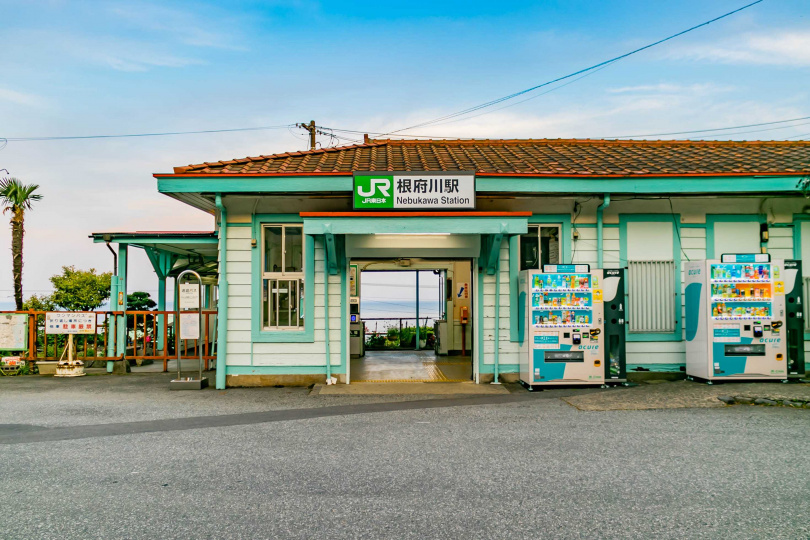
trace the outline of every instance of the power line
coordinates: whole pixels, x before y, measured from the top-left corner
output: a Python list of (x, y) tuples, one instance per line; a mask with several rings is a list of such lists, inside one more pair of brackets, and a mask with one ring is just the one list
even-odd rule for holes
[(283, 129), (295, 126), (292, 124), (286, 124), (285, 125), (254, 127), (226, 129), (171, 132), (141, 133), (135, 134), (99, 135), (69, 136), (50, 136), (28, 137), (16, 137), (0, 138), (0, 141), (17, 142), (64, 140), (97, 139), (126, 138), (164, 136), (199, 134), (253, 131)]
[(391, 134), (433, 124), (468, 114), (504, 102), (546, 86), (565, 80), (619, 61), (630, 56), (663, 43), (747, 9), (765, 0), (757, 0), (741, 7), (672, 35), (631, 51), (580, 70), (534, 86), (530, 88), (505, 96), (453, 113), (431, 120), (389, 132), (383, 135)]
[[(700, 129), (670, 132), (641, 134), (613, 136), (585, 137), (595, 139), (615, 139), (682, 135), (718, 132), (751, 127), (755, 127), (789, 123), (804, 120), (810, 120), (810, 116), (793, 118), (775, 121), (708, 129)], [(437, 139), (463, 139), (464, 137), (454, 136), (420, 135), (406, 134), (400, 137), (432, 138)], [(346, 130), (338, 128), (327, 128), (334, 131), (352, 133), (363, 133), (373, 135), (385, 135), (385, 133), (379, 132), (352, 130)], [(759, 130), (744, 132), (740, 133), (748, 133), (760, 131), (768, 131), (778, 129), (787, 129), (807, 125), (807, 123), (800, 123), (767, 130)], [(790, 139), (805, 136), (808, 134), (786, 137)], [(720, 133), (718, 135), (730, 135)]]
[[(601, 138), (613, 139), (643, 137), (663, 136), (689, 134), (694, 133), (705, 133), (752, 127), (756, 127), (770, 125), (793, 122), (810, 119), (810, 116), (801, 117), (776, 121), (726, 127), (720, 128), (693, 130), (674, 132), (646, 134), (627, 135), (604, 137), (598, 137)], [(786, 128), (795, 127), (793, 126), (783, 126)], [(801, 126), (805, 124), (797, 124)]]

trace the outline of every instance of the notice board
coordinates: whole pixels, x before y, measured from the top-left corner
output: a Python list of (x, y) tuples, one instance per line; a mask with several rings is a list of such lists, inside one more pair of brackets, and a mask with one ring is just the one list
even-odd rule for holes
[(0, 350), (9, 351), (18, 351), (27, 350), (28, 346), (28, 334), (27, 329), (28, 315), (24, 314), (4, 314), (0, 316)]
[(47, 312), (45, 319), (46, 330), (48, 334), (66, 334), (91, 335), (96, 333), (96, 313), (92, 312)]

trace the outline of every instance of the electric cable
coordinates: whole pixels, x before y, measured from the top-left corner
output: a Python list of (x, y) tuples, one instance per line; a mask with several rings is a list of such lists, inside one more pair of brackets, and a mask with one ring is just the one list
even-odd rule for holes
[[(645, 137), (660, 136), (679, 135), (693, 133), (706, 133), (715, 132), (752, 127), (758, 127), (762, 126), (801, 121), (804, 120), (810, 120), (810, 116), (801, 117), (776, 121), (726, 127), (721, 128), (694, 130), (662, 133), (644, 134), (628, 135), (604, 137), (600, 137), (598, 138), (617, 139), (626, 138)], [(794, 126), (786, 126), (790, 128)]]
[(285, 129), (291, 127), (294, 124), (242, 128), (188, 131), (127, 134), (103, 135), (65, 136), (16, 137), (0, 138), (0, 140), (8, 142), (24, 142), (41, 141), (64, 140), (97, 139), (129, 138), (146, 137), (167, 136), (197, 134), (256, 131), (264, 130)]
[(700, 28), (740, 12), (764, 1), (765, 0), (755, 0), (755, 1), (729, 12), (654, 42), (615, 57), (552, 80), (539, 84), (527, 89), (456, 112), (441, 117), (389, 132), (384, 135), (392, 134), (420, 127), (434, 124), (460, 116), (510, 100), (538, 89), (582, 74), (619, 61), (630, 56), (663, 43)]
[[(797, 122), (804, 120), (810, 120), (810, 116), (799, 117), (775, 121), (752, 124), (739, 125), (708, 129), (700, 129), (670, 132), (640, 134), (613, 136), (586, 137), (582, 139), (622, 139), (646, 137), (651, 137), (719, 132), (750, 127), (756, 127)], [(463, 139), (465, 137), (440, 135), (427, 135), (405, 134), (397, 137), (429, 138), (430, 139)], [(343, 133), (377, 135), (381, 136), (386, 134), (381, 132), (354, 130), (335, 128), (324, 128)], [(769, 129), (771, 130), (791, 128), (809, 124), (807, 123), (801, 123)], [(735, 133), (718, 133), (718, 135), (727, 135), (757, 132), (757, 130)], [(810, 132), (796, 136), (786, 137), (786, 139), (790, 139), (810, 136)], [(467, 138), (469, 141), (474, 139)]]

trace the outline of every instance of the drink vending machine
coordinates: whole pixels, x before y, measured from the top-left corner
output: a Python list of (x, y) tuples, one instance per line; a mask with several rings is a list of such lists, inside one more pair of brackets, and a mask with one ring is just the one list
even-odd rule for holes
[(686, 342), (686, 372), (688, 377), (701, 379), (710, 383), (715, 380), (779, 379), (785, 381), (790, 377), (801, 377), (804, 372), (801, 266), (799, 261), (770, 260), (770, 254), (723, 254), (720, 260), (687, 262), (684, 266), (686, 274), (685, 302)]
[(589, 264), (570, 265), (544, 265), (542, 271), (523, 270), (520, 275), (521, 328), (525, 329), (520, 348), (520, 381), (531, 390), (536, 386), (622, 383), (626, 381), (626, 367), (624, 329), (624, 269), (591, 271)]

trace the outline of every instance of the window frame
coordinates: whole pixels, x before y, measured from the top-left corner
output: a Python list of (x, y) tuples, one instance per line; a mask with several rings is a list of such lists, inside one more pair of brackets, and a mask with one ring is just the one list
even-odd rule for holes
[[(261, 301), (262, 305), (260, 325), (263, 331), (300, 331), (305, 324), (305, 320), (301, 315), (302, 305), (300, 293), (302, 287), (306, 295), (307, 290), (304, 282), (305, 268), (303, 224), (277, 223), (262, 223), (261, 228), (261, 266), (262, 272), (260, 277), (262, 294)], [(291, 282), (297, 280), (296, 290), (299, 298), (297, 306), (298, 315), (297, 319), (301, 321), (301, 325), (273, 326), (268, 324), (265, 314), (271, 313), (263, 307), (270, 302), (271, 290), (269, 286), (265, 290), (265, 283), (269, 279), (277, 282), (286, 281)], [(268, 272), (266, 268), (267, 248), (266, 242), (268, 229), (281, 227), (281, 272)], [(287, 272), (287, 228), (295, 228), (300, 230), (301, 251), (302, 257), (301, 270), (297, 272)]]
[[(315, 259), (315, 236), (303, 232), (304, 221), (298, 214), (254, 214), (251, 223), (245, 225), (251, 226), (252, 238), (255, 242), (251, 250), (251, 303), (250, 330), (252, 343), (314, 343), (314, 327)], [(264, 284), (265, 276), (282, 276), (286, 277), (297, 276), (304, 290), (304, 298), (298, 309), (303, 309), (303, 325), (296, 327), (264, 327)], [(302, 241), (302, 271), (293, 273), (289, 272), (264, 272), (265, 228), (274, 226), (292, 226), (301, 227)]]
[[(558, 264), (563, 264), (563, 227), (562, 223), (529, 223), (528, 228), (529, 232), (532, 228), (536, 228), (536, 234), (538, 246), (538, 264), (537, 268), (521, 268), (523, 261), (523, 251), (520, 240), (524, 235), (518, 235), (518, 267), (519, 271), (528, 270), (542, 270), (542, 260), (543, 256), (541, 228), (556, 228), (558, 237)], [(531, 234), (527, 231), (526, 235)]]

